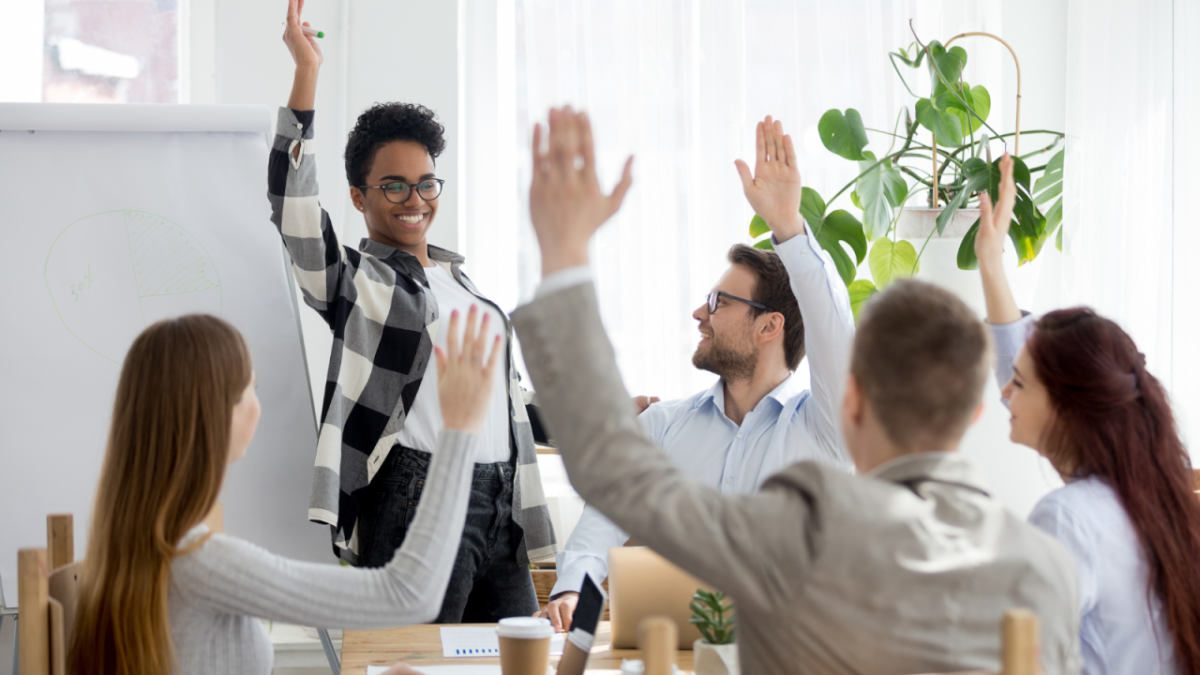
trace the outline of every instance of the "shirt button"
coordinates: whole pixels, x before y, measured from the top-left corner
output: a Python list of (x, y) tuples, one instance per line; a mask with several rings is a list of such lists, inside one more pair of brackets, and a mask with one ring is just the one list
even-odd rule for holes
[(733, 478), (731, 477), (727, 477), (726, 479), (726, 483), (728, 484), (732, 484), (733, 482)]
[(741, 439), (743, 435), (741, 434), (743, 433), (738, 433), (736, 437), (739, 439)]

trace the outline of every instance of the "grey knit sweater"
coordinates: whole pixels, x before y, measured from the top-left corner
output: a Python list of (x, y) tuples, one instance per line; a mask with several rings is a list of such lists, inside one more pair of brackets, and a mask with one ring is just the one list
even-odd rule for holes
[[(376, 569), (360, 569), (296, 561), (272, 554), (250, 543), (217, 533), (196, 550), (173, 561), (169, 592), (170, 627), (180, 675), (223, 673), (234, 675), (270, 675), (273, 663), (273, 648), (259, 618), (309, 626), (363, 629), (390, 627), (430, 621), (437, 616), (452, 571), (466, 515), (476, 443), (475, 434), (444, 430), (440, 434), (419, 508), (403, 542), (388, 566)], [(209, 532), (202, 524), (188, 532), (180, 544), (185, 545)]]

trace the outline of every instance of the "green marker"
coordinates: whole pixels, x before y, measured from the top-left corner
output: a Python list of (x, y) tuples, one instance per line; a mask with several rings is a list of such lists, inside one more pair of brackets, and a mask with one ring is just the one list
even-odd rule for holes
[(301, 28), (305, 35), (306, 35), (318, 38), (324, 38), (326, 33), (307, 26), (301, 26)]

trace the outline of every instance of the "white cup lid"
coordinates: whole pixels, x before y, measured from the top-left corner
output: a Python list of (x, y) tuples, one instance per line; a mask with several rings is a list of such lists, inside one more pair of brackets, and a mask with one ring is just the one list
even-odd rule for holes
[(497, 629), (497, 635), (501, 637), (531, 639), (538, 639), (552, 637), (554, 630), (549, 620), (544, 618), (523, 617), (502, 618)]

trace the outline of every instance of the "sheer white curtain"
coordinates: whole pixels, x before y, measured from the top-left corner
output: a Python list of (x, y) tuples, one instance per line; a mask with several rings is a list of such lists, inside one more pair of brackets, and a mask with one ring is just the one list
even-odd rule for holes
[(1172, 290), (1173, 206), (1172, 165), (1173, 129), (1172, 0), (1071, 0), (1069, 7), (1066, 128), (1068, 138), (1064, 177), (1063, 293), (1066, 304), (1086, 304), (1123, 325), (1146, 355), (1149, 369), (1170, 387), (1172, 380), (1172, 312), (1192, 312), (1183, 302), (1186, 296)]
[[(625, 156), (635, 154), (634, 184), (620, 213), (599, 233), (592, 256), (604, 317), (630, 390), (672, 398), (689, 395), (713, 382), (713, 376), (695, 370), (689, 361), (699, 335), (691, 314), (727, 266), (724, 254), (732, 243), (748, 241), (749, 210), (732, 161), (754, 158), (753, 122), (772, 113), (797, 140), (804, 182), (828, 197), (856, 174), (855, 167), (823, 149), (815, 125), (827, 108), (857, 108), (869, 126), (890, 129), (902, 104), (912, 104), (885, 55), (912, 42), (910, 18), (922, 40), (945, 39), (965, 30), (998, 30), (998, 11), (984, 2), (876, 0), (504, 0), (464, 3), (460, 41), (462, 47), (461, 244), (471, 276), (507, 309), (532, 296), (541, 267), (527, 211), (530, 130), (552, 105), (570, 104), (588, 110), (594, 124), (601, 181), (606, 188), (615, 183)], [(986, 45), (966, 45), (972, 55), (968, 76), (986, 79), (994, 101), (1000, 100), (999, 54)], [(873, 149), (886, 149), (887, 138), (873, 134)]]

